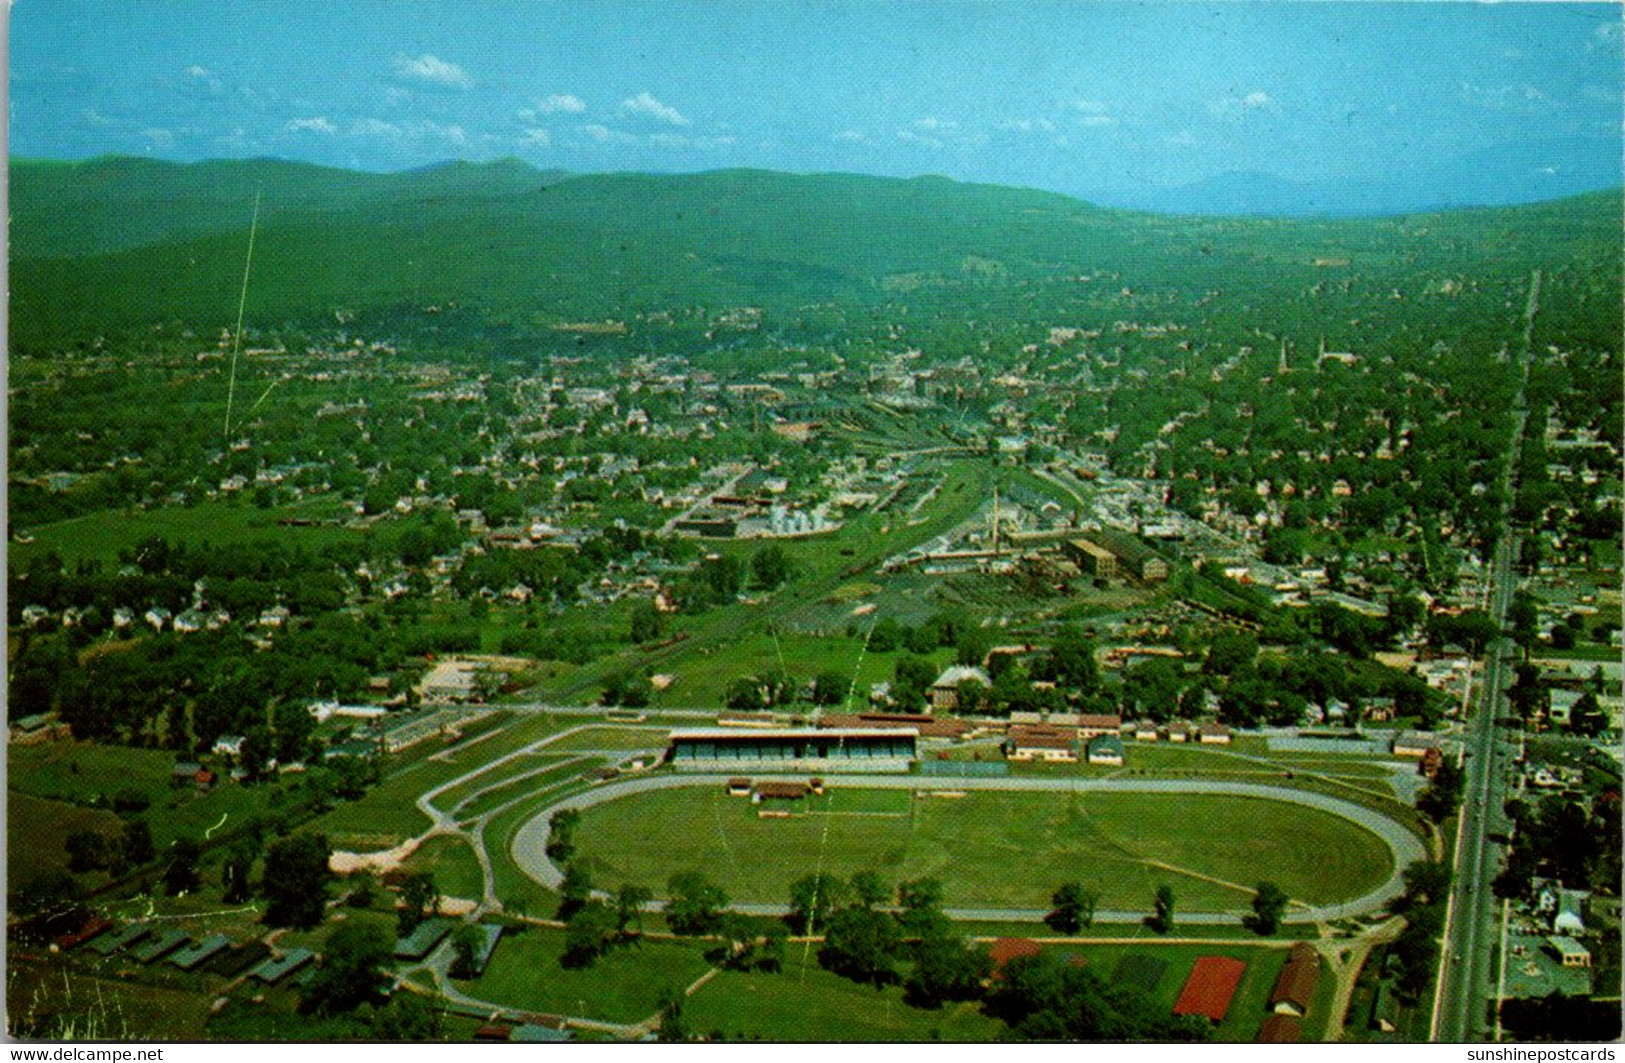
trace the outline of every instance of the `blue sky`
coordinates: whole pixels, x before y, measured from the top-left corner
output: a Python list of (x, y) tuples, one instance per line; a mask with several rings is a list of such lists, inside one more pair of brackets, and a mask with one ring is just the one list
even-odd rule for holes
[(1558, 140), (1618, 145), (1621, 133), (1621, 10), (1617, 5), (1417, 3), (1097, 3), (768, 0), (745, 2), (379, 2), (340, 0), (231, 3), (14, 0), (11, 30), (11, 150), (18, 155), (77, 158), (115, 151), (181, 160), (268, 155), (371, 170), (403, 169), (449, 158), (518, 157), (538, 166), (580, 171), (693, 171), (737, 166), (904, 175), (925, 173), (1107, 196), (1125, 189), (1177, 186), (1235, 170), (1306, 180), (1373, 181), (1415, 168), (1419, 162), (1507, 152), (1531, 168), (1566, 165)]

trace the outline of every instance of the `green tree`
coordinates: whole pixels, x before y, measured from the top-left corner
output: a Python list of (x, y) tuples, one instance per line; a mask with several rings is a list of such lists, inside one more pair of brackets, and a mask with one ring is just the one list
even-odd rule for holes
[(1096, 895), (1084, 889), (1080, 882), (1070, 881), (1060, 885), (1052, 896), (1052, 910), (1045, 918), (1045, 923), (1058, 933), (1069, 935), (1076, 934), (1084, 926), (1092, 925), (1095, 906), (1097, 902)]
[(756, 553), (751, 562), (751, 572), (753, 584), (758, 588), (765, 590), (776, 589), (790, 578), (790, 563), (782, 547), (777, 544), (772, 544)]
[(664, 1043), (679, 1043), (687, 1041), (688, 1035), (684, 1014), (685, 993), (680, 989), (673, 988), (666, 991), (662, 996), (657, 1031), (657, 1039)]
[(569, 916), (566, 931), (564, 952), (561, 956), (561, 964), (569, 969), (589, 966), (612, 945), (618, 937), (616, 913), (601, 901), (589, 901), (576, 906)]
[(329, 934), (323, 949), (323, 959), (301, 1000), (302, 1010), (328, 1016), (353, 1010), (364, 1004), (375, 1004), (382, 1000), (387, 983), (385, 968), (392, 961), (393, 943), (386, 929), (378, 924), (351, 920), (341, 925)]
[(855, 899), (855, 903), (871, 908), (885, 903), (890, 897), (891, 891), (878, 873), (872, 870), (863, 870), (853, 874), (850, 881), (852, 895)]
[(559, 890), (561, 899), (556, 915), (558, 919), (569, 921), (574, 913), (590, 900), (594, 887), (591, 875), (583, 864), (572, 862), (566, 866)]
[(201, 848), (196, 841), (185, 837), (174, 839), (167, 855), (167, 861), (163, 875), (164, 891), (171, 896), (177, 896), (196, 890), (201, 882), (198, 871), (198, 862), (201, 856)]
[(1149, 924), (1159, 933), (1166, 934), (1174, 927), (1175, 904), (1176, 898), (1172, 887), (1164, 883), (1158, 887), (1155, 894), (1153, 915)]
[(476, 977), (475, 961), (478, 950), (483, 943), (483, 936), (474, 924), (464, 923), (458, 926), (452, 937), (452, 943), (454, 958), (447, 972), (454, 978), (467, 979)]
[(125, 861), (132, 865), (141, 866), (154, 860), (155, 854), (149, 826), (144, 819), (135, 818), (126, 821), (123, 828), (120, 845)]
[(272, 844), (266, 854), (260, 891), (269, 900), (264, 920), (269, 925), (308, 929), (321, 923), (325, 909), (327, 885), (331, 878), (329, 864), (331, 849), (324, 834), (299, 834), (284, 838)]
[(247, 901), (251, 894), (250, 878), (253, 865), (258, 857), (258, 846), (251, 841), (244, 839), (234, 843), (227, 851), (222, 866), (221, 878), (223, 902), (230, 904), (239, 904)]
[(637, 645), (656, 641), (662, 636), (664, 628), (664, 618), (651, 600), (639, 598), (631, 607), (629, 620), (631, 641)]
[(985, 946), (970, 946), (954, 936), (943, 935), (926, 939), (914, 948), (914, 965), (904, 983), (904, 1000), (912, 1006), (931, 1009), (940, 1008), (945, 1002), (975, 1000), (981, 997), (984, 983), (991, 973), (991, 959)]
[(854, 981), (880, 986), (896, 983), (898, 979), (894, 958), (898, 944), (898, 926), (888, 914), (864, 907), (854, 906), (841, 909), (832, 914), (825, 930), (825, 941), (818, 954), (820, 964), (827, 969)]
[(439, 911), (439, 892), (432, 874), (428, 872), (417, 872), (406, 878), (401, 887), (402, 905), (397, 914), (398, 933), (402, 936), (410, 935), (420, 923), (432, 915), (437, 915)]
[(640, 932), (642, 928), (642, 913), (644, 906), (653, 899), (652, 891), (642, 885), (622, 884), (616, 895), (616, 927), (618, 933), (625, 935), (632, 924), (636, 923)]
[(1252, 902), (1253, 914), (1250, 921), (1251, 928), (1261, 935), (1270, 936), (1276, 933), (1289, 901), (1287, 894), (1276, 884), (1270, 881), (1260, 881), (1255, 888), (1255, 894)]
[(789, 898), (789, 912), (787, 917), (790, 927), (800, 934), (805, 934), (827, 925), (829, 913), (848, 902), (851, 895), (851, 888), (835, 876), (824, 874), (815, 874), (802, 877), (791, 884)]
[(98, 831), (83, 830), (70, 833), (63, 843), (69, 857), (68, 868), (75, 873), (85, 873), (106, 869), (112, 865), (114, 843), (112, 839)]
[(850, 686), (850, 681), (839, 673), (832, 670), (824, 670), (817, 675), (813, 684), (813, 700), (816, 705), (827, 706), (840, 704), (847, 696)]
[(581, 815), (580, 810), (567, 808), (554, 811), (549, 824), (549, 836), (545, 850), (548, 857), (556, 863), (568, 864), (574, 852), (573, 836)]
[(944, 894), (941, 882), (934, 878), (923, 878), (900, 883), (897, 895), (900, 910), (897, 917), (900, 933), (909, 938), (924, 939), (944, 933), (949, 924), (942, 908)]
[(1047, 660), (1046, 677), (1064, 686), (1075, 688), (1080, 694), (1087, 695), (1094, 692), (1099, 686), (1099, 667), (1095, 657), (1095, 645), (1075, 625), (1066, 625), (1058, 631)]
[(673, 875), (668, 881), (669, 899), (666, 908), (667, 923), (674, 933), (686, 936), (701, 936), (713, 932), (723, 911), (730, 902), (727, 894), (709, 882), (699, 872), (684, 872)]

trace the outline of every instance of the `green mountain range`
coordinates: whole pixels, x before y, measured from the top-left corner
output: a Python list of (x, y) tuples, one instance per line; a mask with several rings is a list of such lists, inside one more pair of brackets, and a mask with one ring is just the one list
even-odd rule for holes
[(457, 303), (521, 328), (695, 306), (791, 309), (813, 303), (995, 306), (1031, 298), (1035, 289), (1095, 280), (1136, 287), (1218, 288), (1252, 277), (1261, 288), (1310, 282), (1330, 260), (1374, 278), (1435, 270), (1492, 268), (1501, 273), (1591, 257), (1618, 270), (1621, 201), (1616, 191), (1542, 204), (1385, 219), (1305, 220), (1184, 218), (1105, 210), (1062, 195), (927, 177), (908, 179), (734, 171), (686, 175), (571, 175), (534, 169), (521, 162), (457, 163), (395, 174), (368, 174), (272, 160), (218, 161), (186, 165), (116, 157), (73, 163), (15, 159), (11, 164), (12, 331), (23, 349), (162, 322), (217, 329), (235, 320), (251, 221), (259, 202), (246, 319), (258, 327), (334, 318), (334, 314)]

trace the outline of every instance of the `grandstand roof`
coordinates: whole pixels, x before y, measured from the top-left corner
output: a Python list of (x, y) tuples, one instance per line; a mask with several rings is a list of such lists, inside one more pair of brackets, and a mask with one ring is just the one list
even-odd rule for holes
[(782, 728), (772, 729), (698, 728), (672, 730), (669, 737), (671, 741), (729, 741), (752, 742), (768, 739), (806, 739), (900, 737), (918, 738), (918, 728), (902, 728)]

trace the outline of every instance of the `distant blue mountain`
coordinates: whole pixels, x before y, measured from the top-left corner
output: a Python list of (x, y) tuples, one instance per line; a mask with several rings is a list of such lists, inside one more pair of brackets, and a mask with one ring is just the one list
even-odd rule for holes
[(1090, 198), (1104, 205), (1175, 214), (1266, 216), (1355, 216), (1411, 213), (1466, 206), (1500, 206), (1549, 200), (1625, 184), (1621, 140), (1601, 137), (1556, 139), (1507, 145), (1445, 160), (1416, 160), (1410, 173), (1376, 181), (1299, 181), (1276, 175), (1251, 172), (1230, 172), (1179, 187), (1095, 195)]

